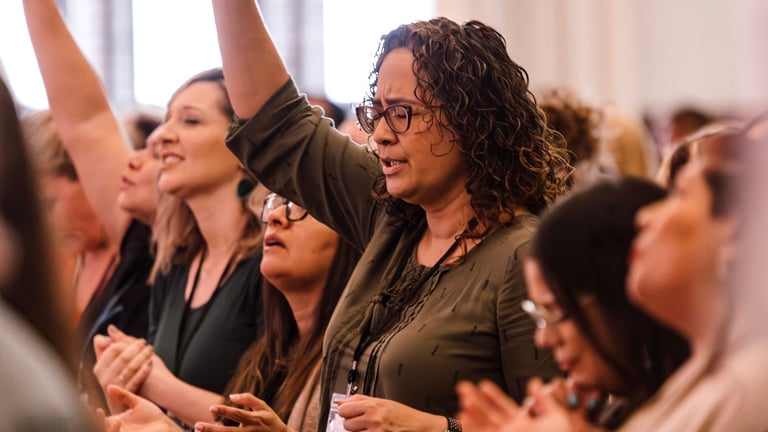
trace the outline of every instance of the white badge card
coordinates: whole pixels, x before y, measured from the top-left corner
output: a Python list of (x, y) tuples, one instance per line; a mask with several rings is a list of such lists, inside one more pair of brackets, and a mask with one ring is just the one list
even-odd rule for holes
[(348, 432), (344, 427), (344, 418), (338, 414), (338, 406), (336, 402), (340, 400), (348, 398), (348, 396), (344, 394), (340, 393), (333, 393), (332, 396), (326, 430), (326, 432)]

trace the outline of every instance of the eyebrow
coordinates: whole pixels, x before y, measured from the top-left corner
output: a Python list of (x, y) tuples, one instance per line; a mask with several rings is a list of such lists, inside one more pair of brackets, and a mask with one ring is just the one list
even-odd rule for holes
[[(205, 110), (202, 109), (198, 107), (191, 105), (184, 105), (180, 107), (178, 107), (176, 111), (182, 112), (193, 111), (200, 114), (205, 114)], [(171, 118), (173, 110), (168, 109), (164, 118), (164, 122)]]
[[(415, 99), (404, 98), (393, 98), (391, 99), (384, 99), (388, 106), (389, 105), (405, 104), (409, 104), (418, 105), (423, 103)], [(375, 99), (371, 102), (375, 105), (382, 105), (382, 99), (378, 99), (374, 98)]]
[(185, 105), (179, 108), (182, 111), (190, 111), (205, 112), (205, 110), (193, 105)]

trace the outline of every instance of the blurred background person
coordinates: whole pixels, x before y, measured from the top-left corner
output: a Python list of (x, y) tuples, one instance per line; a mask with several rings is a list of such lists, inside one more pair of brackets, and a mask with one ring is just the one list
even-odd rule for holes
[(85, 431), (94, 430), (86, 419), (74, 386), (74, 349), (57, 284), (53, 255), (36, 176), (25, 145), (14, 103), (4, 81), (0, 80), (0, 298), (0, 388), (0, 416), (3, 420), (3, 430), (16, 432), (56, 430), (69, 431)]
[(105, 334), (109, 325), (117, 325), (130, 335), (147, 338), (150, 292), (148, 280), (153, 261), (150, 245), (151, 229), (157, 207), (157, 175), (160, 164), (144, 146), (132, 151), (156, 125), (157, 118), (136, 116), (127, 131), (113, 112), (97, 75), (71, 36), (53, 0), (23, 2), (26, 21), (50, 106), (50, 111), (30, 116), (26, 123), (27, 134), (44, 161), (47, 197), (52, 204), (53, 222), (67, 224), (56, 230), (74, 239), (71, 249), (77, 258), (72, 278), (75, 292), (76, 329), (79, 351), (79, 384), (94, 406), (104, 407), (99, 385), (92, 372), (95, 361), (92, 340), (95, 334)]
[(600, 182), (563, 200), (544, 216), (526, 257), (525, 270), (529, 298), (521, 306), (537, 324), (536, 341), (540, 347), (552, 349), (559, 366), (568, 377), (565, 382), (557, 380), (544, 386), (538, 384), (530, 386), (525, 405), (521, 408), (489, 382), (477, 386), (466, 382), (457, 387), (462, 409), (459, 416), (467, 432), (563, 430), (555, 425), (559, 420), (567, 429), (580, 430), (594, 426), (616, 428), (656, 392), (663, 383), (688, 357), (687, 344), (677, 333), (658, 323), (630, 302), (626, 291), (627, 259), (636, 230), (634, 220), (637, 210), (664, 197), (666, 191), (649, 181), (631, 177), (622, 177), (616, 180)]
[(573, 176), (574, 188), (584, 188), (600, 180), (618, 176), (617, 165), (605, 148), (601, 139), (601, 131), (604, 122), (602, 110), (584, 102), (573, 91), (563, 88), (558, 88), (543, 93), (538, 100), (538, 105), (545, 113), (548, 126), (563, 136), (565, 145), (571, 156), (570, 162), (574, 169)]
[(633, 244), (628, 285), (631, 298), (651, 315), (680, 332), (689, 342), (692, 354), (688, 361), (667, 381), (654, 398), (632, 417), (622, 430), (633, 431), (679, 431), (764, 430), (768, 425), (764, 402), (768, 397), (764, 384), (768, 378), (763, 366), (768, 358), (768, 346), (764, 338), (741, 338), (734, 331), (734, 323), (746, 319), (740, 313), (750, 309), (733, 301), (740, 298), (741, 287), (733, 285), (734, 268), (740, 269), (737, 259), (744, 256), (742, 248), (745, 218), (744, 208), (749, 196), (745, 191), (746, 158), (760, 148), (759, 141), (750, 137), (749, 132), (725, 131), (699, 141), (698, 150), (676, 176), (668, 198), (641, 210), (636, 218), (640, 233)]

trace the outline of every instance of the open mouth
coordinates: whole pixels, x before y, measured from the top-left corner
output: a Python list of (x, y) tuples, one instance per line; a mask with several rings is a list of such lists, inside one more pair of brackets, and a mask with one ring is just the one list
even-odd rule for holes
[(385, 167), (395, 167), (405, 163), (405, 161), (400, 160), (382, 159), (382, 162)]
[(163, 156), (162, 161), (164, 165), (174, 164), (182, 161), (182, 158), (176, 155), (172, 155), (171, 154)]
[(280, 241), (280, 239), (275, 236), (270, 235), (270, 236), (265, 237), (264, 241), (264, 245), (267, 247), (280, 247), (284, 248), (285, 247), (284, 243)]

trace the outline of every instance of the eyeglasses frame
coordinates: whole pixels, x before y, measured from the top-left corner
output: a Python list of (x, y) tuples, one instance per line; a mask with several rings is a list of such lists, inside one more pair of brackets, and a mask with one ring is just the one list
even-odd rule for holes
[[(291, 213), (296, 206), (296, 204), (284, 197), (276, 193), (269, 193), (264, 199), (263, 205), (261, 210), (260, 221), (265, 224), (269, 223), (269, 214), (273, 211), (281, 207), (285, 207), (285, 218), (290, 222), (297, 222), (304, 219), (309, 215), (308, 210), (300, 207), (304, 212), (299, 218), (291, 218)], [(282, 201), (280, 206), (273, 207), (268, 210), (267, 202), (275, 199), (281, 199)]]

